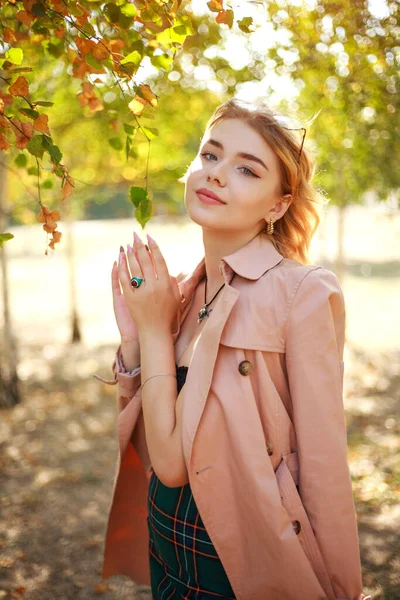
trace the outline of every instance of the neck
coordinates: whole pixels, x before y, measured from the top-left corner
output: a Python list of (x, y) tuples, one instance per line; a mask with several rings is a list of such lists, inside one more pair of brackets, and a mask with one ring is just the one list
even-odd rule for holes
[(218, 290), (225, 282), (223, 275), (219, 270), (221, 258), (232, 254), (248, 243), (251, 239), (257, 235), (256, 231), (235, 232), (237, 233), (206, 230), (203, 227), (203, 240), (205, 259), (205, 264), (207, 280), (207, 288), (206, 301), (209, 302)]

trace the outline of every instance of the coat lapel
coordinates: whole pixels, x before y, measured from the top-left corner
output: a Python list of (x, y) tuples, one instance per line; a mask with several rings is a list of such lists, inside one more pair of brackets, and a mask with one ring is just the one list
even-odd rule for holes
[[(283, 256), (277, 251), (269, 238), (260, 233), (237, 251), (221, 259), (220, 268), (225, 281), (225, 285), (206, 323), (194, 349), (187, 374), (186, 383), (181, 393), (185, 395), (183, 403), (182, 428), (182, 441), (186, 464), (190, 467), (193, 443), (200, 420), (208, 397), (221, 336), (226, 323), (233, 308), (240, 295), (240, 291), (230, 284), (235, 275), (251, 280), (257, 280), (267, 271), (281, 262)], [(190, 299), (200, 281), (206, 274), (204, 256), (191, 275), (180, 282), (180, 290), (184, 297), (184, 301), (180, 308), (179, 328)]]

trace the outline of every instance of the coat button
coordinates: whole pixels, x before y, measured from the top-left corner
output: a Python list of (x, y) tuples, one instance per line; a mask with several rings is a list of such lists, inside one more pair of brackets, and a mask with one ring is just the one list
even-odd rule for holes
[(292, 524), (296, 534), (297, 536), (300, 533), (301, 529), (301, 525), (299, 521), (298, 520), (294, 520), (293, 522), (292, 520)]
[(269, 441), (267, 441), (266, 444), (268, 455), (272, 455), (273, 453), (273, 443)]
[(238, 369), (241, 375), (242, 375), (246, 376), (250, 374), (252, 370), (252, 365), (250, 361), (245, 360), (240, 362)]

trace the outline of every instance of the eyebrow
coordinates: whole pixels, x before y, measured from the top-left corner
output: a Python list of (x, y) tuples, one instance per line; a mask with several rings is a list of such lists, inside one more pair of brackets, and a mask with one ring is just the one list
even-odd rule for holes
[[(239, 152), (235, 155), (240, 157), (261, 164), (268, 172), (269, 170), (265, 163), (259, 158), (251, 154), (243, 152)], [(214, 139), (211, 138), (207, 140), (206, 141), (204, 145), (208, 143), (217, 147), (223, 150), (223, 144), (220, 142)]]

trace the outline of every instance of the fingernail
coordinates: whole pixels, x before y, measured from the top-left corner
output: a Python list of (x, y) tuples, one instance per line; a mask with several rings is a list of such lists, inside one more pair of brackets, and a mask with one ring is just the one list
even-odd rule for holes
[(127, 249), (128, 253), (132, 253), (133, 249), (131, 245), (128, 243), (127, 245)]
[(120, 247), (120, 252), (124, 252), (124, 249), (122, 245)]
[(141, 239), (135, 231), (134, 233), (134, 237), (135, 243), (141, 243)]
[(151, 237), (149, 233), (146, 233), (148, 241), (151, 246), (155, 246), (156, 244), (155, 240)]

